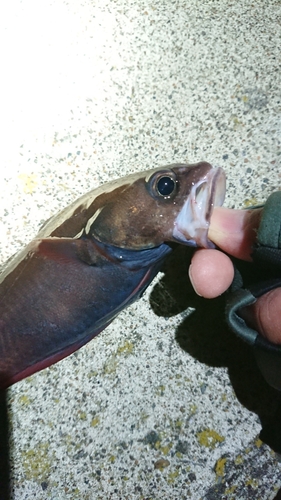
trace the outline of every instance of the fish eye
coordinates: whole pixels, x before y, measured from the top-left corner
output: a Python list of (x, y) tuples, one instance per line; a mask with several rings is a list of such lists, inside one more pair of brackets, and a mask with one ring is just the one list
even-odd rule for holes
[(174, 191), (176, 187), (176, 182), (172, 177), (168, 176), (163, 176), (158, 179), (158, 180), (156, 184), (156, 188), (157, 190), (159, 195), (166, 197), (167, 196), (171, 196), (171, 195)]
[(147, 184), (147, 188), (152, 196), (157, 198), (168, 199), (172, 199), (177, 192), (178, 184), (177, 178), (175, 173), (169, 169), (165, 170), (159, 171), (154, 172), (150, 177), (146, 179)]

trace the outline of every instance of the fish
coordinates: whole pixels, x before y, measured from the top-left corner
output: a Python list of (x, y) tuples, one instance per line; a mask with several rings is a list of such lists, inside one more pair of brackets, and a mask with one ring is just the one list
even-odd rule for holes
[(53, 364), (69, 355), (90, 341), (111, 323), (120, 312), (140, 297), (161, 268), (174, 243), (211, 248), (215, 245), (208, 239), (208, 230), (213, 207), (223, 204), (226, 186), (225, 174), (222, 168), (214, 168), (207, 162), (192, 164), (174, 164), (134, 173), (104, 184), (82, 196), (45, 223), (31, 242), (5, 265), (0, 278), (0, 388), (4, 389), (28, 376)]

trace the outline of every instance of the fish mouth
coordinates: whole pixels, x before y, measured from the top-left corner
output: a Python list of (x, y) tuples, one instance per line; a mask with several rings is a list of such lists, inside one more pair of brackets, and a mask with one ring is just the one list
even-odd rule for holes
[(183, 244), (194, 246), (198, 246), (206, 248), (215, 248), (215, 246), (208, 238), (208, 232), (212, 213), (215, 206), (221, 206), (224, 202), (226, 187), (226, 181), (225, 174), (222, 168), (211, 168), (206, 175), (192, 186), (191, 190), (185, 202), (174, 223), (173, 238)]

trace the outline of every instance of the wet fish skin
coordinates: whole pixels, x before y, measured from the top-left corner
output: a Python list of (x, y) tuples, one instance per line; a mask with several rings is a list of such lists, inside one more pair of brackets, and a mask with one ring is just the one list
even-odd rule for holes
[(225, 177), (222, 169), (213, 169), (206, 161), (193, 165), (177, 164), (130, 175), (103, 185), (81, 197), (68, 207), (45, 223), (34, 240), (13, 259), (9, 261), (0, 278), (0, 387), (4, 388), (58, 361), (78, 349), (107, 327), (120, 311), (138, 298), (156, 275), (165, 258), (171, 251), (170, 242), (179, 242), (186, 245), (212, 246), (207, 237), (209, 221), (214, 204), (222, 204), (225, 192)]

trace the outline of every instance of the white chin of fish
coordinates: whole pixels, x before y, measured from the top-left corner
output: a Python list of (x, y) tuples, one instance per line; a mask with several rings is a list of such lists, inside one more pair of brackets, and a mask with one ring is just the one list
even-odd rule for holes
[(223, 204), (225, 195), (225, 176), (224, 171), (220, 168), (215, 168), (210, 170), (204, 178), (193, 185), (190, 193), (175, 221), (174, 225), (173, 236), (176, 240), (188, 245), (209, 248), (214, 248), (215, 245), (208, 239), (208, 231), (211, 217), (214, 206), (220, 206)]

